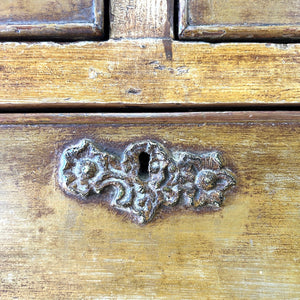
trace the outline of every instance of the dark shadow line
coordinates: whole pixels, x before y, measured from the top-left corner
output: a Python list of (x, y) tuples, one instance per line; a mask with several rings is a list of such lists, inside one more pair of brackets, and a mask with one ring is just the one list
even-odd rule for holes
[(36, 108), (28, 107), (18, 107), (0, 108), (0, 114), (9, 113), (55, 113), (161, 113), (192, 112), (209, 112), (232, 111), (296, 111), (300, 111), (300, 103), (298, 104), (272, 105), (229, 105), (205, 105), (173, 106), (138, 106), (94, 107), (82, 107), (78, 106), (68, 107), (34, 107)]

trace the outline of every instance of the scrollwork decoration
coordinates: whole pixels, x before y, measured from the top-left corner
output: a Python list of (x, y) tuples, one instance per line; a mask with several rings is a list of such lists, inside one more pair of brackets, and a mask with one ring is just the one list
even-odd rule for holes
[(235, 184), (235, 179), (233, 174), (229, 169), (225, 168), (222, 156), (219, 152), (214, 151), (200, 154), (195, 154), (187, 152), (169, 152), (164, 146), (157, 142), (148, 140), (131, 144), (125, 149), (121, 158), (101, 150), (94, 142), (84, 139), (77, 144), (69, 147), (63, 151), (59, 171), (59, 181), (63, 189), (68, 193), (76, 196), (84, 202), (88, 202), (92, 195), (100, 195), (106, 187), (113, 191), (109, 204), (112, 208), (128, 213), (137, 224), (144, 224), (150, 222), (159, 208), (163, 206), (181, 206), (198, 210), (204, 207), (218, 208), (224, 200), (224, 193)]

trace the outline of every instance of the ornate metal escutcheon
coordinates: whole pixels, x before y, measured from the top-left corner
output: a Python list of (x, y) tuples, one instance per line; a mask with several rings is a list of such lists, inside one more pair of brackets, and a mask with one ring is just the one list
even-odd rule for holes
[[(94, 142), (84, 139), (77, 144), (66, 148), (62, 153), (59, 171), (59, 182), (66, 193), (74, 195), (84, 202), (89, 202), (99, 194), (99, 201), (107, 201), (109, 206), (119, 211), (127, 213), (137, 224), (145, 224), (152, 220), (158, 209), (164, 206), (178, 206), (199, 211), (204, 207), (213, 209), (219, 208), (224, 199), (224, 193), (231, 187), (235, 185), (235, 178), (232, 172), (224, 166), (222, 155), (216, 151), (197, 154), (181, 151), (171, 153), (164, 146), (157, 142), (148, 140), (129, 144), (123, 153), (121, 158), (101, 150)], [(109, 199), (101, 200), (101, 194), (107, 189), (111, 191)]]

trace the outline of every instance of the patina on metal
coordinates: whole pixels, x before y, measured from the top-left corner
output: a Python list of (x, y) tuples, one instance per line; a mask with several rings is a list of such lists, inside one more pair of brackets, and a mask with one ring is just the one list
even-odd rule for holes
[(223, 202), (225, 192), (236, 183), (234, 175), (229, 169), (224, 167), (224, 162), (221, 153), (215, 151), (198, 154), (182, 151), (171, 152), (158, 142), (148, 140), (129, 144), (123, 153), (121, 158), (101, 150), (94, 142), (84, 139), (77, 144), (69, 147), (63, 151), (59, 169), (59, 181), (63, 189), (69, 194), (75, 195), (84, 202), (89, 202), (92, 195), (98, 195), (101, 202), (101, 193), (107, 188), (113, 190), (108, 205), (119, 211), (127, 212), (137, 224), (144, 224), (151, 221), (159, 208), (163, 206), (181, 206), (198, 210), (204, 207), (219, 208)]

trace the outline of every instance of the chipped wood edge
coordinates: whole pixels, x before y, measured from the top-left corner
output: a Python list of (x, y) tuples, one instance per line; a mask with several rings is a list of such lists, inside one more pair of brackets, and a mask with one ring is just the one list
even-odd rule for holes
[(62, 114), (54, 113), (37, 113), (23, 114), (19, 113), (13, 114), (0, 114), (0, 125), (18, 125), (53, 124), (127, 124), (131, 123), (140, 124), (150, 124), (154, 123), (167, 124), (190, 124), (202, 122), (205, 123), (225, 123), (248, 122), (275, 122), (296, 123), (300, 122), (300, 111), (227, 111), (223, 112), (207, 112), (165, 113), (60, 113)]

